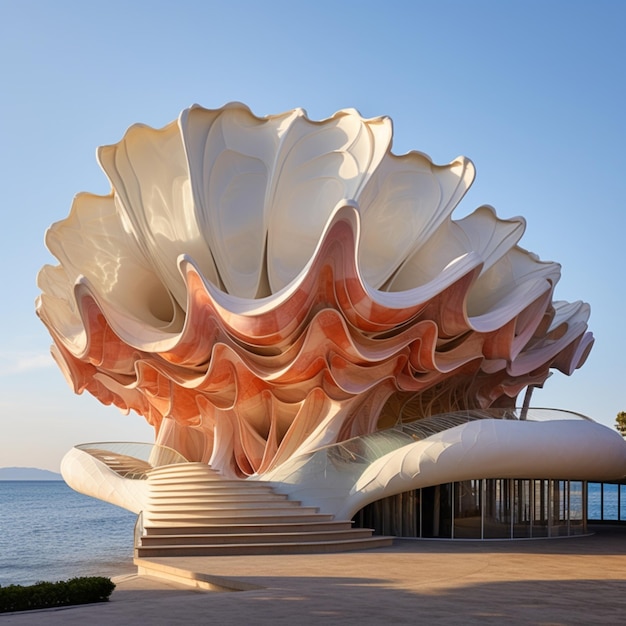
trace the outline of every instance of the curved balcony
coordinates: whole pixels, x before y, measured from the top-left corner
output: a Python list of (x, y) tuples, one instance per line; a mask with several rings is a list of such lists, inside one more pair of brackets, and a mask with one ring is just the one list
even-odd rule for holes
[(172, 448), (160, 445), (135, 442), (105, 442), (101, 443), (88, 443), (75, 446), (75, 448), (89, 454), (103, 463), (122, 477), (130, 479), (145, 479), (149, 470), (157, 467), (189, 462), (184, 456)]

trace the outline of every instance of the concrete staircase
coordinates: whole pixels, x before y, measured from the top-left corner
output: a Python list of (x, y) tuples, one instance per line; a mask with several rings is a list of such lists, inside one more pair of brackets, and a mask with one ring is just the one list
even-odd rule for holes
[(334, 521), (331, 515), (320, 514), (316, 508), (304, 506), (299, 502), (288, 499), (286, 495), (276, 493), (270, 485), (254, 481), (224, 479), (217, 471), (202, 463), (185, 463), (156, 468), (148, 471), (149, 501), (143, 516), (144, 532), (136, 549), (136, 557), (200, 556), (291, 553), (318, 553), (368, 549), (391, 546), (394, 538), (374, 536), (371, 529), (353, 529), (350, 521)]

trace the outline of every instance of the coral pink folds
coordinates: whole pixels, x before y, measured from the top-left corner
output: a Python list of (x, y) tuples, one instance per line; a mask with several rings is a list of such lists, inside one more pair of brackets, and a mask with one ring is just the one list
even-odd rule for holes
[(53, 338), (53, 355), (76, 393), (91, 392), (101, 402), (143, 415), (156, 429), (156, 442), (175, 448), (189, 460), (206, 462), (228, 475), (255, 476), (275, 469), (295, 454), (391, 426), (399, 419), (415, 419), (466, 408), (512, 407), (524, 387), (543, 384), (553, 368), (568, 374), (583, 364), (594, 340), (587, 330), (588, 304), (553, 301), (560, 266), (542, 261), (518, 245), (526, 224), (522, 218), (502, 219), (486, 204), (458, 221), (451, 216), (475, 177), (473, 164), (462, 156), (446, 165), (435, 165), (424, 153), (392, 154), (392, 125), (388, 118), (363, 119), (355, 110), (344, 110), (323, 121), (311, 121), (302, 109), (260, 118), (242, 104), (232, 103), (215, 110), (192, 106), (162, 130), (133, 125), (118, 144), (99, 148), (98, 159), (112, 186), (110, 195), (78, 194), (68, 217), (49, 228), (45, 242), (59, 263), (40, 270), (37, 312)]

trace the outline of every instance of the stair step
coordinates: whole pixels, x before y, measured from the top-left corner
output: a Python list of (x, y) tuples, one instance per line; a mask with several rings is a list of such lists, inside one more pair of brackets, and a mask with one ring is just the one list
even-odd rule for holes
[(164, 474), (158, 477), (148, 472), (147, 476), (149, 481), (154, 484), (196, 484), (207, 484), (207, 485), (219, 483), (244, 484), (246, 481), (234, 479), (226, 479), (220, 475), (210, 475), (204, 474), (198, 475), (178, 474)]
[(225, 488), (236, 489), (250, 489), (256, 491), (274, 491), (272, 484), (230, 479), (211, 480), (197, 479), (190, 480), (184, 477), (176, 477), (171, 479), (171, 485), (165, 480), (157, 481), (150, 478), (149, 480), (151, 484), (156, 485), (158, 489), (200, 489), (221, 489)]
[(187, 462), (185, 463), (175, 463), (153, 467), (151, 471), (156, 474), (162, 473), (175, 472), (187, 473), (192, 472), (202, 472), (219, 474), (220, 472), (216, 470), (206, 463), (196, 462)]
[(184, 527), (176, 526), (172, 527), (160, 526), (155, 527), (144, 525), (145, 536), (174, 534), (178, 535), (184, 533), (193, 535), (202, 534), (243, 534), (254, 533), (259, 534), (277, 532), (298, 532), (334, 530), (338, 531), (352, 529), (352, 521), (342, 521), (328, 520), (330, 521), (267, 523), (245, 523)]
[(202, 517), (211, 518), (223, 516), (234, 517), (252, 517), (263, 516), (267, 517), (284, 515), (288, 516), (315, 515), (319, 510), (314, 507), (307, 507), (289, 503), (294, 501), (287, 501), (287, 503), (263, 503), (259, 506), (237, 506), (235, 502), (219, 506), (213, 506), (209, 505), (203, 508), (193, 507), (188, 508), (174, 505), (148, 509), (144, 514), (151, 518), (157, 517), (164, 519), (171, 517), (177, 517), (198, 518)]
[[(198, 514), (202, 515), (211, 514), (216, 511), (243, 511), (283, 510), (291, 512), (293, 510), (302, 510), (303, 508), (298, 501), (283, 500), (274, 502), (266, 500), (256, 501), (230, 500), (205, 500), (204, 502), (198, 503), (187, 503), (175, 501), (157, 502), (150, 502), (150, 514), (155, 513), (177, 512), (191, 514)], [(316, 511), (314, 507), (308, 507), (309, 510)]]
[(188, 474), (197, 473), (212, 474), (221, 475), (221, 473), (208, 465), (200, 463), (181, 463), (177, 464), (163, 465), (151, 468), (151, 473), (156, 475), (165, 474), (184, 473)]
[(148, 515), (144, 512), (144, 525), (153, 527), (162, 526), (176, 526), (195, 527), (221, 525), (225, 526), (244, 523), (253, 524), (281, 523), (300, 522), (312, 522), (331, 521), (333, 516), (329, 515), (297, 513), (297, 509), (288, 515), (277, 512), (276, 514), (252, 515), (247, 516), (243, 515), (222, 515), (199, 517), (188, 517), (180, 515)]
[(155, 496), (176, 495), (195, 495), (228, 493), (237, 494), (271, 494), (282, 495), (273, 490), (271, 486), (265, 485), (252, 485), (244, 483), (226, 483), (226, 481), (203, 483), (182, 483), (175, 485), (170, 488), (162, 485), (155, 486), (151, 482)]
[(200, 494), (172, 494), (168, 495), (160, 493), (154, 494), (150, 494), (149, 499), (150, 505), (159, 506), (162, 504), (167, 504), (178, 503), (187, 505), (194, 504), (212, 507), (214, 503), (245, 502), (254, 503), (254, 502), (283, 504), (290, 502), (286, 495), (270, 493), (269, 494), (247, 493), (240, 494), (236, 493)]
[(206, 545), (185, 545), (150, 547), (139, 546), (136, 550), (137, 558), (148, 557), (187, 556), (207, 556), (269, 554), (327, 553), (387, 547), (393, 545), (393, 537), (375, 537), (317, 542), (310, 542), (286, 543), (282, 542), (272, 543), (232, 544)]
[(290, 532), (242, 533), (198, 534), (184, 534), (146, 535), (141, 538), (141, 547), (188, 545), (197, 545), (204, 546), (209, 545), (232, 544), (272, 543), (321, 542), (367, 538), (371, 537), (373, 531), (369, 529), (350, 529), (340, 530), (308, 531)]

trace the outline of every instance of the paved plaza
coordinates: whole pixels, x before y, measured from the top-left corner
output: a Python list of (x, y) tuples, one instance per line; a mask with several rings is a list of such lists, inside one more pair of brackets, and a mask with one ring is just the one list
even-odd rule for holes
[(126, 575), (114, 579), (117, 585), (108, 603), (0, 616), (1, 625), (87, 624), (91, 626), (121, 624), (297, 625), (316, 624), (534, 624), (548, 626), (567, 624), (623, 624), (626, 619), (626, 528), (605, 527), (586, 537), (543, 540), (466, 542), (397, 540), (392, 548), (337, 554), (175, 558), (159, 559), (177, 568), (207, 575), (249, 590), (232, 592), (205, 591), (148, 576)]

